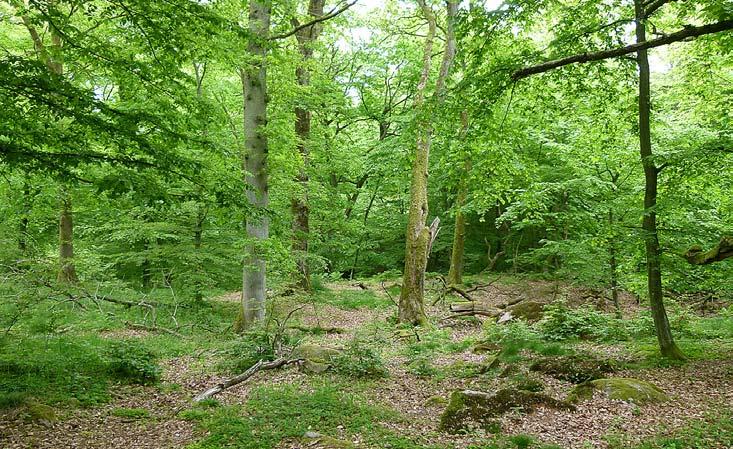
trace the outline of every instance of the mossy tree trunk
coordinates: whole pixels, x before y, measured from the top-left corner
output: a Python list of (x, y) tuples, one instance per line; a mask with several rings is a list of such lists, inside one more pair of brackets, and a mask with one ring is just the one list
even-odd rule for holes
[[(399, 302), (398, 319), (400, 323), (421, 324), (426, 320), (424, 309), (424, 276), (432, 237), (430, 228), (426, 224), (428, 216), (428, 179), (429, 157), (432, 134), (429, 118), (424, 110), (425, 96), (432, 65), (432, 54), (437, 25), (435, 14), (425, 0), (417, 0), (428, 25), (423, 52), (423, 66), (417, 87), (414, 108), (418, 114), (416, 146), (411, 176), (410, 203), (406, 236), (405, 265), (403, 273), (403, 283)], [(441, 97), (455, 54), (455, 36), (453, 32), (453, 23), (457, 8), (457, 1), (447, 1), (448, 23), (445, 50), (435, 89), (436, 97)]]
[[(311, 278), (308, 263), (309, 235), (308, 177), (309, 153), (309, 143), (311, 128), (311, 112), (306, 105), (308, 101), (303, 101), (295, 109), (295, 130), (298, 137), (298, 148), (303, 164), (299, 171), (296, 181), (301, 185), (301, 191), (291, 199), (291, 208), (293, 216), (293, 238), (292, 247), (295, 255), (298, 274), (296, 285), (307, 292), (311, 290)], [(307, 95), (305, 90), (311, 85), (311, 72), (309, 67), (313, 59), (313, 45), (316, 41), (322, 29), (322, 25), (318, 23), (299, 29), (295, 34), (301, 59), (300, 63), (296, 69), (296, 77), (298, 84), (303, 90), (302, 95)], [(308, 7), (309, 19), (316, 19), (323, 16), (325, 0), (310, 0)], [(291, 24), (297, 28), (301, 24), (294, 18)]]
[[(650, 129), (650, 72), (647, 49), (637, 51), (637, 62), (639, 69), (639, 93), (638, 97), (640, 152), (645, 178), (644, 216), (642, 225), (644, 236), (647, 263), (648, 293), (652, 315), (661, 352), (663, 356), (675, 359), (684, 358), (674, 341), (663, 301), (661, 266), (661, 254), (658, 236), (656, 217), (657, 191), (659, 170), (655, 164), (653, 157)], [(638, 44), (646, 41), (646, 17), (642, 0), (635, 0), (636, 24), (636, 38)]]
[(244, 164), (246, 197), (254, 212), (246, 217), (246, 229), (248, 242), (246, 246), (243, 273), (242, 306), (241, 318), (236, 321), (235, 330), (240, 331), (264, 319), (266, 302), (266, 263), (264, 243), (269, 238), (269, 218), (265, 212), (269, 203), (267, 158), (268, 154), (268, 141), (266, 131), (267, 120), (266, 47), (270, 29), (271, 6), (269, 1), (251, 0), (249, 8), (249, 30), (251, 34), (247, 47), (248, 56), (255, 60), (240, 70), (244, 97), (244, 127), (245, 133)]

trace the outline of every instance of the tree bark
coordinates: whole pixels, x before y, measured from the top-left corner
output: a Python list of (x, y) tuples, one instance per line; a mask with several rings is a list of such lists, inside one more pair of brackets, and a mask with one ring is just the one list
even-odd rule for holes
[[(640, 154), (645, 176), (644, 216), (642, 226), (644, 234), (647, 264), (648, 292), (653, 319), (661, 352), (663, 356), (675, 359), (680, 359), (684, 358), (674, 341), (663, 301), (660, 250), (657, 228), (656, 217), (657, 191), (659, 170), (654, 163), (650, 130), (650, 72), (647, 49), (643, 48), (637, 51), (637, 62), (639, 69), (639, 93), (638, 97)], [(645, 14), (642, 0), (635, 0), (636, 26), (636, 34), (637, 44), (642, 44), (646, 42), (646, 33)]]
[[(296, 259), (298, 274), (296, 285), (306, 291), (310, 291), (312, 287), (308, 262), (309, 236), (308, 176), (309, 154), (309, 143), (311, 128), (311, 112), (305, 105), (307, 101), (295, 108), (295, 129), (298, 139), (298, 149), (303, 161), (296, 180), (301, 186), (300, 193), (291, 199), (291, 208), (293, 216), (293, 241), (292, 246)], [(321, 22), (299, 29), (295, 34), (301, 59), (300, 63), (296, 69), (296, 78), (299, 86), (305, 91), (311, 82), (310, 64), (313, 58), (313, 44), (317, 39), (322, 29)], [(317, 19), (323, 15), (325, 0), (309, 0), (308, 14), (311, 19)], [(295, 19), (293, 24), (297, 29), (300, 25)]]
[(62, 189), (61, 194), (61, 210), (59, 224), (59, 269), (57, 279), (59, 283), (76, 283), (78, 280), (75, 268), (74, 259), (73, 234), (73, 213), (71, 197), (66, 189)]
[(266, 259), (263, 244), (269, 236), (269, 220), (266, 209), (269, 203), (267, 158), (268, 154), (268, 141), (266, 132), (267, 116), (266, 55), (267, 51), (266, 44), (269, 34), (271, 10), (269, 1), (251, 0), (249, 10), (249, 30), (251, 34), (247, 47), (248, 56), (255, 59), (252, 63), (240, 70), (244, 97), (244, 123), (245, 137), (244, 164), (246, 197), (254, 212), (246, 217), (246, 229), (248, 241), (246, 247), (243, 274), (242, 307), (242, 315), (235, 328), (240, 331), (264, 319), (266, 295)]

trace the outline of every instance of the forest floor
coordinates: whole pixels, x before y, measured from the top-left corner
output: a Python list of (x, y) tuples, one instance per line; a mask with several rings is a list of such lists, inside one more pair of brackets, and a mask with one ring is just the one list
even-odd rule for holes
[[(0, 447), (5, 448), (344, 448), (618, 448), (729, 448), (733, 443), (733, 325), (730, 315), (682, 309), (674, 311), (673, 325), (681, 327), (679, 342), (689, 361), (673, 364), (657, 356), (645, 309), (630, 295), (621, 295), (626, 332), (633, 332), (634, 338), (621, 338), (613, 332), (615, 324), (589, 323), (597, 329), (606, 326), (612, 331), (558, 341), (557, 335), (522, 322), (497, 326), (492, 318), (472, 317), (438, 320), (450, 314), (448, 305), (461, 299), (450, 295), (439, 301), (440, 282), (432, 282), (427, 313), (434, 318), (432, 326), (414, 330), (392, 324), (399, 287), (392, 282), (366, 281), (362, 283), (341, 282), (320, 286), (315, 295), (278, 295), (273, 302), (273, 315), (281, 317), (277, 324), (284, 348), (306, 344), (342, 349), (349, 359), (319, 375), (295, 366), (257, 373), (254, 377), (196, 406), (190, 402), (193, 396), (247, 368), (256, 357), (250, 343), (204, 331), (184, 339), (154, 331), (107, 324), (101, 333), (101, 340), (139, 340), (160, 351), (161, 381), (149, 386), (110, 382), (108, 396), (94, 404), (81, 404), (75, 399), (56, 400), (38, 393), (14, 407), (0, 408)], [(539, 357), (578, 354), (613, 362), (615, 369), (609, 377), (634, 378), (654, 383), (670, 397), (668, 401), (643, 405), (608, 398), (600, 392), (579, 403), (574, 411), (540, 407), (530, 411), (515, 409), (501, 416), (497, 428), (452, 434), (439, 430), (440, 418), (453, 391), (464, 389), (494, 392), (512, 382), (532, 382), (553, 399), (564, 400), (576, 385), (526, 368)], [(505, 279), (471, 292), (472, 298), (490, 307), (524, 299), (546, 304), (562, 301), (566, 327), (572, 328), (573, 311), (579, 306), (609, 312), (612, 306), (596, 292), (559, 283), (534, 280)], [(223, 316), (237, 305), (238, 292), (209, 299), (212, 310)], [(216, 321), (201, 311), (177, 318), (203, 321), (215, 328)], [(498, 351), (479, 352), (482, 343)], [(473, 279), (478, 286), (487, 279)]]

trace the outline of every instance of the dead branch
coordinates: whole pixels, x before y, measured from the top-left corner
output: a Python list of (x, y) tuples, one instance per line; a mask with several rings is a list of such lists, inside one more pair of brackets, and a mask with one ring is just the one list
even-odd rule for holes
[(276, 369), (290, 364), (299, 363), (303, 361), (302, 359), (294, 359), (280, 358), (273, 361), (267, 362), (264, 360), (260, 360), (243, 373), (222, 382), (214, 386), (194, 397), (193, 402), (197, 403), (209, 398), (231, 387), (239, 384), (247, 380), (259, 371)]

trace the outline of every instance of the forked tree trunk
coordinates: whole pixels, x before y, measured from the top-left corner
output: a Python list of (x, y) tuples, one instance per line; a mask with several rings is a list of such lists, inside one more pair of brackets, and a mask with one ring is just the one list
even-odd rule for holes
[(236, 330), (240, 331), (263, 319), (265, 315), (266, 281), (266, 263), (264, 243), (269, 236), (269, 220), (266, 209), (269, 203), (267, 162), (268, 144), (266, 129), (267, 122), (266, 43), (269, 35), (270, 19), (270, 1), (251, 0), (249, 10), (249, 30), (252, 36), (249, 40), (247, 47), (248, 57), (255, 58), (253, 62), (240, 71), (244, 97), (244, 123), (245, 137), (244, 164), (246, 196), (255, 213), (246, 217), (246, 228), (248, 243), (246, 247), (243, 274), (242, 305), (241, 319), (237, 320)]
[(71, 197), (64, 188), (61, 193), (61, 210), (59, 224), (59, 269), (57, 278), (59, 282), (66, 283), (76, 283), (78, 279), (76, 273), (74, 261), (73, 232), (73, 213)]
[[(311, 128), (311, 111), (302, 104), (295, 108), (295, 130), (298, 137), (298, 149), (303, 161), (303, 165), (299, 171), (296, 181), (302, 186), (300, 193), (291, 199), (291, 206), (293, 217), (293, 242), (292, 247), (295, 254), (298, 273), (296, 285), (306, 291), (311, 291), (311, 279), (308, 264), (309, 235), (308, 175), (307, 170), (309, 163), (309, 143)], [(315, 24), (301, 29), (295, 34), (298, 44), (298, 48), (302, 59), (296, 70), (296, 76), (299, 86), (305, 90), (310, 85), (311, 75), (309, 65), (313, 58), (313, 45), (322, 29), (321, 24)], [(325, 0), (310, 0), (308, 8), (309, 19), (314, 19), (323, 16)], [(293, 24), (296, 28), (300, 25), (297, 20), (293, 20)]]
[[(424, 46), (422, 71), (417, 87), (414, 107), (418, 115), (417, 126), (417, 139), (411, 179), (410, 204), (406, 237), (405, 264), (403, 275), (403, 282), (399, 304), (398, 319), (400, 323), (422, 324), (426, 319), (424, 308), (424, 279), (432, 233), (426, 223), (428, 216), (428, 198), (427, 194), (428, 180), (429, 155), (432, 133), (429, 117), (425, 117), (424, 105), (425, 93), (431, 69), (433, 43), (436, 31), (436, 19), (432, 10), (424, 0), (417, 0), (428, 23), (428, 31)], [(448, 0), (448, 30), (444, 55), (436, 86), (436, 96), (440, 99), (455, 53), (455, 37), (453, 33), (453, 21), (457, 8), (457, 2)]]
[[(647, 50), (643, 49), (637, 52), (637, 61), (639, 69), (639, 124), (640, 152), (645, 178), (644, 216), (642, 226), (644, 234), (647, 264), (648, 292), (653, 319), (661, 352), (663, 356), (675, 359), (685, 358), (674, 342), (663, 300), (660, 252), (656, 219), (657, 190), (659, 170), (656, 166), (653, 157), (650, 130), (650, 71)], [(636, 35), (637, 43), (642, 43), (646, 41), (645, 15), (642, 0), (635, 0), (636, 24)]]

